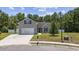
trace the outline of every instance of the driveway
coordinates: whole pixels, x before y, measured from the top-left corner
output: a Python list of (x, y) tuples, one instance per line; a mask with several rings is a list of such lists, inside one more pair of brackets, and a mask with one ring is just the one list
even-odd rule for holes
[(0, 46), (13, 45), (28, 45), (29, 43), (29, 42), (33, 36), (34, 35), (23, 35), (14, 34), (10, 35), (2, 40), (0, 42)]

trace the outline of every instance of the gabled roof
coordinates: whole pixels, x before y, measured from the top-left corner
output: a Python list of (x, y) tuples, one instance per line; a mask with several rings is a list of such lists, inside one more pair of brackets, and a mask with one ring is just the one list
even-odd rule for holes
[(50, 23), (46, 22), (37, 22), (37, 26), (38, 28), (42, 28), (43, 26), (50, 25)]
[(37, 28), (43, 28), (45, 26), (49, 26), (51, 24), (48, 22), (38, 22), (33, 20), (29, 18), (25, 18), (25, 19), (19, 22), (19, 25), (22, 21), (27, 20), (32, 20), (30, 21), (35, 22), (36, 25), (37, 23)]
[(30, 20), (34, 22), (32, 19), (26, 17), (26, 18), (18, 23), (19, 25), (22, 21), (26, 20)]

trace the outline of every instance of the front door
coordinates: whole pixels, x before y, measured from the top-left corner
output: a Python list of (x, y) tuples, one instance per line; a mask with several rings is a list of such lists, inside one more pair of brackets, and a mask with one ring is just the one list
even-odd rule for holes
[(39, 34), (40, 33), (42, 32), (42, 28), (38, 28), (37, 30)]

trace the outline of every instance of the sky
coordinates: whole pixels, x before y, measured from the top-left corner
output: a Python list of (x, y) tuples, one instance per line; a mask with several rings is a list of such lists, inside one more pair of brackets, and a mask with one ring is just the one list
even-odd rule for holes
[(64, 14), (71, 10), (76, 9), (73, 7), (0, 7), (0, 11), (1, 10), (6, 13), (10, 15), (8, 16), (12, 16), (15, 15), (20, 12), (26, 14), (24, 15), (31, 14), (36, 14), (40, 16), (50, 15), (54, 13), (55, 12), (60, 13), (58, 12), (62, 12)]

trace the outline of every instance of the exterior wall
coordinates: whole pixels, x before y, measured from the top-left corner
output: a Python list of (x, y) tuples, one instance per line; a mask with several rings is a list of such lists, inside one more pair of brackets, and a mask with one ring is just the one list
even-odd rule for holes
[[(41, 26), (40, 23), (36, 22), (30, 19), (27, 20), (30, 20), (31, 20), (31, 24), (24, 24), (24, 20), (20, 22), (19, 23), (19, 27), (18, 25), (19, 30), (19, 34), (21, 34), (21, 29), (24, 28), (34, 28), (34, 34), (38, 33), (37, 30), (37, 28), (40, 28), (38, 26), (39, 24), (42, 29), (42, 33), (44, 33), (44, 28), (47, 27), (48, 29), (48, 33), (50, 29), (50, 23), (46, 23), (42, 22)], [(24, 19), (26, 20), (28, 19)], [(37, 24), (38, 24), (38, 25), (37, 26)]]
[(36, 35), (37, 31), (37, 26), (36, 22), (32, 21), (31, 24), (24, 24), (24, 20), (20, 22), (18, 27), (19, 29), (19, 34), (21, 34), (20, 30), (23, 28), (34, 28), (34, 32)]
[(36, 26), (35, 24), (34, 29), (35, 34), (37, 34), (37, 24)]
[(42, 29), (43, 34), (44, 32), (45, 34), (44, 29), (44, 28), (48, 28), (48, 32), (45, 33), (47, 33), (49, 33), (51, 25), (50, 27), (50, 24), (47, 24), (43, 26)]

